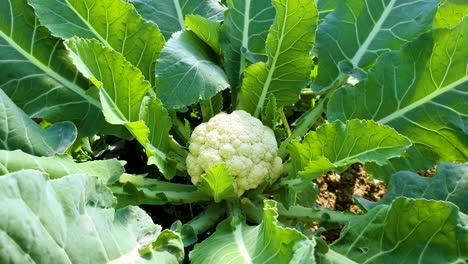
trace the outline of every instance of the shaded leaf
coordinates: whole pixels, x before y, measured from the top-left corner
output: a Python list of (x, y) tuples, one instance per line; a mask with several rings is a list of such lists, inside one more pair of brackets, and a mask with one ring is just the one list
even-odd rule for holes
[(100, 107), (99, 101), (87, 93), (89, 85), (86, 79), (81, 76), (67, 56), (66, 51), (60, 39), (52, 38), (47, 29), (41, 26), (34, 13), (32, 8), (28, 5), (26, 0), (9, 0), (0, 2), (0, 68), (0, 88), (28, 115), (33, 118), (42, 118), (54, 123), (62, 121), (73, 121), (83, 135), (88, 136), (98, 133), (115, 134), (115, 130), (111, 130), (110, 126), (106, 126)]
[(144, 18), (157, 24), (165, 38), (169, 39), (173, 33), (185, 29), (184, 19), (186, 15), (193, 14), (201, 16), (214, 21), (221, 21), (223, 17), (224, 7), (219, 4), (219, 1), (215, 0), (163, 0), (165, 1), (157, 0), (130, 0), (130, 1)]
[(336, 5), (337, 0), (319, 0), (317, 1), (316, 2), (318, 11), (319, 19), (319, 23), (320, 23), (324, 20), (327, 15), (333, 12), (336, 7), (337, 3)]
[(366, 119), (372, 119), (381, 124), (388, 125), (410, 139), (414, 145), (408, 151), (407, 157), (391, 160), (391, 166), (381, 170), (373, 166), (365, 167), (368, 171), (373, 172), (374, 176), (385, 180), (394, 172), (402, 170), (418, 171), (430, 168), (441, 161), (451, 161), (455, 160), (466, 161), (468, 157), (467, 117), (468, 113), (468, 77), (466, 69), (468, 54), (468, 22), (466, 18), (463, 23), (452, 29), (439, 29), (424, 35), (405, 47), (401, 51), (388, 53), (379, 58), (376, 65), (369, 73), (368, 79), (359, 83), (356, 87), (337, 90), (329, 102), (327, 114), (331, 120), (346, 120), (355, 118)]
[(415, 173), (406, 171), (398, 172), (391, 177), (387, 190), (382, 199), (374, 203), (366, 200), (360, 197), (356, 197), (359, 203), (365, 210), (369, 210), (381, 204), (389, 204), (396, 198), (401, 196), (411, 198), (423, 198), (433, 200), (439, 200), (451, 202), (459, 207), (461, 212), (468, 214), (468, 165), (461, 165), (450, 163), (440, 163), (437, 167), (437, 171), (435, 176), (429, 178), (420, 176)]
[(313, 90), (320, 91), (327, 89), (343, 76), (337, 67), (343, 63), (349, 64), (351, 69), (365, 71), (374, 64), (378, 56), (387, 51), (398, 50), (406, 43), (411, 41), (421, 34), (430, 29), (440, 0), (419, 1), (415, 0), (387, 0), (381, 1), (363, 0), (352, 0), (350, 1), (338, 1), (335, 9), (318, 27), (316, 48), (319, 60), (318, 74), (313, 84)]
[(166, 43), (156, 66), (156, 93), (158, 97), (164, 104), (167, 108), (181, 108), (191, 104), (197, 103), (200, 99), (209, 99), (220, 91), (229, 87), (224, 71), (216, 63), (216, 57), (212, 50), (191, 31), (176, 32), (170, 40)]
[(219, 31), (221, 26), (220, 23), (208, 19), (197, 15), (187, 15), (185, 21), (186, 26), (202, 40), (211, 47), (213, 51), (215, 51), (219, 56), (222, 52), (219, 41)]
[(0, 149), (11, 150), (19, 150), (38, 156), (50, 156), (56, 153), (64, 153), (73, 143), (77, 136), (77, 130), (74, 124), (66, 121), (54, 124), (46, 129), (42, 128), (32, 120), (20, 109), (16, 106), (4, 92), (0, 88)]

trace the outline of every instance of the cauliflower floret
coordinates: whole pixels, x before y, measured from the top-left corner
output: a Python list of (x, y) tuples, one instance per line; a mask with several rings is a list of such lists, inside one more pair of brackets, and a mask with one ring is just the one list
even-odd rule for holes
[(195, 128), (190, 139), (189, 154), (186, 161), (188, 174), (190, 175), (193, 184), (197, 184), (200, 180), (200, 176), (207, 172), (211, 167), (219, 163), (224, 162), (231, 173), (236, 177), (236, 181), (238, 194), (240, 196), (247, 190), (256, 188), (262, 183), (266, 181), (274, 181), (281, 175), (283, 166), (281, 158), (277, 157), (277, 152), (278, 148), (273, 131), (269, 128), (263, 125), (260, 120), (253, 117), (248, 113), (242, 110), (238, 110), (229, 114), (221, 113)]

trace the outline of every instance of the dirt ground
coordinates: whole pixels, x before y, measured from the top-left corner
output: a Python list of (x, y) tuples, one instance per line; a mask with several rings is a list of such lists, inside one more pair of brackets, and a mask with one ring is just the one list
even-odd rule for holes
[[(353, 200), (352, 195), (356, 194), (372, 201), (377, 201), (382, 198), (386, 190), (386, 184), (382, 182), (374, 184), (368, 180), (368, 175), (361, 164), (354, 164), (346, 171), (341, 174), (338, 174), (331, 172), (316, 179), (315, 182), (318, 184), (320, 191), (317, 201), (318, 205), (340, 211), (349, 211), (360, 214), (363, 212)], [(329, 243), (335, 241), (340, 236), (341, 229), (332, 229), (322, 233), (322, 238)]]
[(381, 182), (376, 185), (367, 180), (368, 176), (361, 164), (353, 164), (348, 170), (341, 174), (329, 173), (316, 179), (315, 182), (319, 185), (320, 193), (317, 202), (318, 205), (336, 210), (342, 211), (346, 210), (356, 213), (362, 213), (362, 211), (352, 199), (352, 195), (356, 194), (372, 201), (376, 201), (380, 199), (386, 191), (386, 187), (385, 183)]
[[(331, 172), (316, 179), (315, 181), (318, 185), (320, 190), (317, 201), (318, 205), (340, 211), (350, 211), (359, 214), (364, 213), (353, 200), (351, 195), (356, 194), (372, 201), (379, 201), (383, 196), (387, 187), (385, 183), (381, 182), (374, 184), (368, 180), (368, 175), (361, 164), (354, 164), (342, 174), (338, 174)], [(322, 237), (326, 242), (331, 243), (339, 237), (341, 229), (332, 229), (322, 233)], [(418, 172), (419, 175), (426, 177), (431, 177), (435, 175), (436, 169), (435, 167), (428, 170)]]

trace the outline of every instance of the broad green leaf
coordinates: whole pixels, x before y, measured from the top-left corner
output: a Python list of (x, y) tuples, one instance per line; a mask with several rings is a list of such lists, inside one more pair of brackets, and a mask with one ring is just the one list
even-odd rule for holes
[[(87, 77), (99, 88), (99, 92), (104, 115), (107, 121), (112, 124), (119, 125), (124, 125), (145, 149), (148, 157), (159, 155), (156, 160), (150, 159), (150, 163), (158, 165), (160, 170), (170, 179), (173, 172), (170, 173), (165, 163), (165, 152), (168, 148), (168, 135), (171, 124), (167, 112), (156, 98), (146, 100), (143, 102), (146, 92), (151, 89), (150, 83), (146, 81), (140, 71), (134, 67), (119, 53), (105, 47), (96, 40), (87, 40), (75, 37), (66, 41), (66, 45), (75, 64), (82, 72)], [(160, 128), (156, 128), (156, 120), (161, 119)], [(149, 127), (154, 130), (150, 131)]]
[(319, 23), (321, 23), (325, 18), (328, 14), (332, 13), (335, 9), (337, 4), (337, 0), (317, 0), (316, 2), (318, 11), (319, 19)]
[[(95, 178), (84, 175), (71, 175), (59, 179), (49, 180), (40, 172), (32, 170), (24, 170), (0, 177), (0, 213), (1, 217), (0, 222), (0, 262), (5, 263), (159, 263), (178, 263), (178, 258), (183, 251), (180, 240), (178, 245), (176, 240), (168, 240), (165, 232), (161, 232), (161, 226), (152, 223), (151, 217), (138, 207), (128, 207), (115, 211), (113, 207), (116, 201), (111, 192), (99, 181)], [(166, 242), (172, 245), (169, 252)], [(142, 255), (139, 251), (147, 253)]]
[(444, 0), (442, 4), (438, 8), (435, 19), (433, 24), (433, 28), (452, 28), (461, 22), (464, 17), (468, 15), (468, 3), (464, 0)]
[(236, 185), (234, 177), (230, 173), (225, 163), (220, 163), (210, 168), (206, 174), (202, 175), (202, 179), (199, 185), (200, 192), (204, 193), (212, 197), (216, 203), (226, 200), (233, 199), (238, 197), (236, 190)]
[(219, 56), (222, 52), (219, 41), (219, 32), (221, 25), (220, 23), (208, 19), (197, 15), (187, 15), (185, 21), (186, 26), (202, 40), (211, 47), (213, 51), (215, 51)]
[(273, 0), (276, 10), (276, 17), (274, 23), (271, 27), (267, 38), (266, 47), (266, 51), (268, 58), (267, 63), (260, 62), (249, 66), (245, 72), (240, 94), (238, 108), (245, 110), (257, 117), (262, 113), (262, 109), (266, 106), (266, 100), (270, 94), (274, 94), (277, 102), (278, 107), (294, 103), (298, 100), (301, 89), (305, 87), (308, 83), (311, 69), (311, 58), (309, 53), (315, 38), (315, 30), (317, 23), (317, 12), (313, 0)]
[(97, 132), (101, 133), (112, 134), (109, 128), (104, 128), (104, 119), (100, 109), (99, 101), (88, 94), (86, 90), (89, 86), (87, 82), (78, 72), (67, 56), (66, 51), (60, 39), (52, 38), (46, 28), (40, 26), (31, 7), (27, 4), (26, 0), (8, 0), (0, 2), (0, 68), (0, 88), (21, 108), (31, 117), (45, 119), (50, 122), (54, 123), (62, 121), (73, 121), (83, 135), (88, 136)]
[(43, 129), (26, 115), (21, 109), (16, 106), (4, 92), (0, 88), (0, 149), (9, 150), (15, 150), (19, 149), (25, 152), (38, 156), (50, 156), (56, 153), (64, 153), (73, 143), (77, 136), (77, 129), (73, 123), (66, 121), (55, 124), (46, 129)]
[(367, 168), (374, 172), (374, 177), (386, 178), (386, 171), (392, 172), (403, 170), (417, 171), (430, 168), (441, 161), (468, 160), (467, 118), (468, 114), (468, 73), (467, 69), (468, 47), (468, 22), (466, 18), (463, 23), (452, 29), (439, 29), (425, 35), (404, 47), (401, 51), (388, 53), (379, 58), (376, 65), (369, 73), (368, 79), (360, 83), (354, 88), (349, 87), (336, 91), (329, 102), (327, 114), (331, 120), (346, 120), (355, 118), (366, 119), (372, 119), (379, 123), (390, 126), (411, 140), (414, 145), (408, 151), (407, 157), (389, 161), (391, 165), (380, 173), (376, 173), (374, 168)]
[(121, 125), (131, 122), (138, 122), (141, 103), (146, 93), (152, 86), (144, 80), (143, 74), (126, 61), (122, 55), (104, 46), (96, 40), (90, 40), (74, 37), (64, 42), (70, 52), (70, 56), (77, 67), (99, 89), (100, 98), (106, 120), (112, 124)]
[(169, 135), (172, 125), (172, 121), (167, 111), (163, 106), (161, 101), (154, 97), (150, 97), (146, 96), (143, 100), (139, 115), (139, 119), (144, 121), (149, 130), (147, 141), (145, 146), (148, 159), (148, 164), (155, 164), (161, 171), (166, 179), (170, 179), (176, 174), (176, 167), (174, 163), (168, 155), (169, 149), (169, 142), (170, 138)]
[(185, 29), (184, 19), (187, 14), (192, 14), (199, 15), (214, 21), (221, 21), (222, 19), (225, 8), (219, 4), (218, 0), (130, 0), (129, 2), (133, 4), (138, 11), (144, 18), (157, 24), (165, 38), (169, 39), (173, 33)]
[(325, 172), (332, 169), (342, 171), (354, 163), (360, 162), (364, 163), (372, 161), (381, 164), (385, 164), (389, 158), (401, 156), (411, 144), (407, 138), (399, 134), (392, 128), (378, 124), (372, 121), (354, 120), (350, 120), (345, 123), (338, 121), (319, 127), (316, 132), (311, 132), (307, 134), (302, 144), (295, 140), (289, 147), (292, 154), (293, 163), (297, 164), (300, 161), (300, 165), (294, 165), (302, 170), (299, 174), (300, 177), (313, 178), (321, 175)]
[(241, 77), (246, 67), (246, 53), (249, 52), (253, 54), (261, 55), (265, 55), (265, 44), (268, 32), (275, 16), (275, 10), (271, 1), (239, 0), (227, 0), (228, 9), (225, 14), (224, 22), (221, 28), (221, 43), (224, 53), (225, 69), (230, 83), (236, 90), (240, 83)]
[(390, 204), (396, 197), (421, 198), (436, 200), (448, 201), (458, 206), (463, 213), (468, 214), (468, 165), (462, 165), (451, 163), (440, 163), (437, 168), (436, 176), (430, 177), (422, 177), (415, 173), (406, 171), (398, 172), (391, 177), (388, 187), (383, 198), (377, 202), (371, 202), (360, 197), (356, 197), (363, 208), (369, 210), (381, 204)]
[(89, 39), (93, 38), (99, 40), (107, 47), (122, 54), (132, 64), (140, 69), (145, 77), (150, 83), (154, 83), (154, 65), (158, 57), (164, 43), (164, 39), (157, 26), (145, 20), (138, 14), (133, 6), (125, 1), (115, 0), (28, 0), (28, 3), (33, 6), (42, 25), (46, 26), (50, 30), (54, 36), (60, 37), (66, 39), (76, 36)]
[[(319, 66), (318, 75), (314, 81), (313, 88), (316, 92), (330, 88), (337, 81), (341, 81), (349, 71), (365, 71), (374, 64), (377, 57), (382, 53), (393, 50), (398, 50), (405, 44), (430, 29), (440, 0), (419, 1), (415, 0), (385, 0), (381, 1), (365, 0), (350, 0), (348, 1), (338, 1), (335, 9), (318, 27), (316, 48), (319, 60)], [(347, 68), (344, 71), (340, 73), (339, 67)]]
[(298, 257), (302, 251), (304, 241), (309, 241), (306, 237), (296, 230), (292, 228), (283, 227), (279, 225), (277, 219), (278, 215), (275, 201), (265, 199), (263, 221), (259, 226), (248, 226), (241, 219), (229, 218), (218, 225), (217, 229), (209, 238), (198, 244), (195, 247), (190, 253), (190, 261), (195, 264), (200, 263), (225, 263), (229, 262), (236, 263), (288, 263), (294, 256)]
[(220, 91), (229, 87), (224, 71), (216, 63), (216, 56), (212, 50), (191, 31), (176, 32), (169, 41), (164, 46), (156, 67), (156, 93), (158, 97), (164, 104), (167, 108), (181, 108), (191, 104), (197, 103), (200, 99), (209, 99)]
[(332, 244), (328, 253), (322, 257), (321, 263), (459, 263), (463, 263), (468, 257), (468, 217), (458, 211), (458, 208), (449, 202), (425, 200), (417, 200), (399, 197), (390, 205), (380, 205), (363, 215), (356, 216), (350, 220), (348, 225), (343, 229), (341, 236), (336, 242)]
[(40, 171), (52, 179), (58, 178), (72, 174), (84, 174), (98, 177), (106, 183), (114, 183), (124, 172), (124, 166), (118, 161), (113, 159), (113, 160), (92, 161), (81, 163), (74, 162), (72, 158), (66, 155), (58, 155), (50, 157), (38, 157), (30, 155), (18, 150), (16, 151), (12, 151), (0, 150), (0, 175), (3, 175), (14, 172), (27, 169), (31, 169)]

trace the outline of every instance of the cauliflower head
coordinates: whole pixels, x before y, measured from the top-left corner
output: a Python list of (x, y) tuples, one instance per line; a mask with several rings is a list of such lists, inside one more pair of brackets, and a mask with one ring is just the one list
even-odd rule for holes
[(191, 176), (192, 183), (196, 185), (201, 179), (200, 176), (207, 172), (210, 168), (219, 163), (224, 162), (231, 174), (235, 176), (236, 180), (238, 196), (240, 196), (247, 190), (256, 188), (265, 181), (273, 182), (279, 177), (282, 171), (282, 162), (281, 158), (277, 157), (277, 143), (273, 131), (248, 113), (242, 110), (238, 110), (229, 114), (221, 113), (213, 117), (207, 122), (201, 124), (195, 128), (190, 138), (189, 151), (186, 162), (188, 174)]

